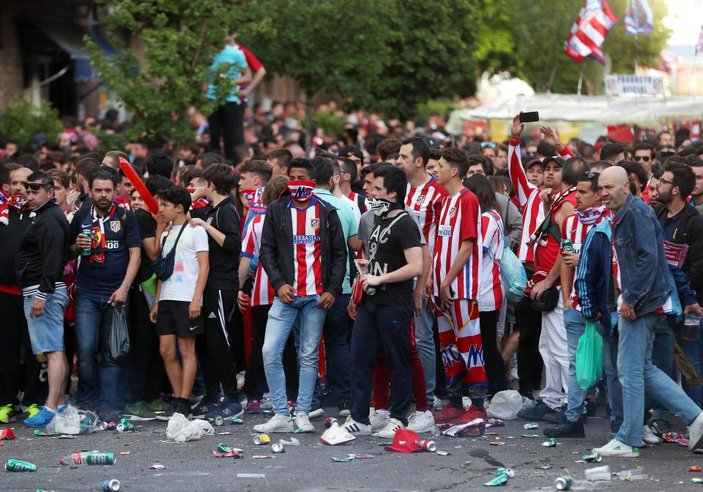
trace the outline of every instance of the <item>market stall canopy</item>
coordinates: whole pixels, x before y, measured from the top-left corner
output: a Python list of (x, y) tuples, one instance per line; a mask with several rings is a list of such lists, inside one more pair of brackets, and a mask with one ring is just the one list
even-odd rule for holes
[(604, 125), (626, 124), (647, 127), (657, 127), (666, 120), (679, 120), (700, 119), (703, 115), (703, 99), (692, 97), (671, 97), (667, 98), (645, 97), (624, 97), (586, 96), (555, 94), (538, 94), (531, 96), (521, 96), (492, 103), (472, 109), (453, 110), (446, 128), (451, 135), (461, 133), (465, 121), (478, 119), (493, 120), (510, 120), (521, 111), (539, 111), (541, 121), (556, 122), (590, 123)]

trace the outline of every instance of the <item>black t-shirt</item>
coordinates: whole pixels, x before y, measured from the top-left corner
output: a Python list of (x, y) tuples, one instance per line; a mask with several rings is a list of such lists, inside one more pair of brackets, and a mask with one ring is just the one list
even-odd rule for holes
[[(142, 242), (146, 239), (153, 238), (155, 237), (156, 229), (156, 222), (151, 214), (142, 209), (137, 209), (135, 215)], [(152, 262), (146, 253), (142, 245), (141, 262), (137, 278), (137, 282), (141, 283), (149, 279), (152, 275)]]
[[(380, 275), (400, 269), (407, 264), (405, 257), (404, 250), (415, 247), (420, 248), (421, 244), (420, 233), (416, 223), (407, 212), (403, 212), (390, 218), (375, 217), (374, 223), (369, 241), (369, 273), (373, 275)], [(399, 305), (405, 303), (411, 298), (413, 291), (413, 278), (404, 281), (386, 284), (375, 287), (376, 291), (374, 295), (368, 295), (368, 299), (380, 305)]]

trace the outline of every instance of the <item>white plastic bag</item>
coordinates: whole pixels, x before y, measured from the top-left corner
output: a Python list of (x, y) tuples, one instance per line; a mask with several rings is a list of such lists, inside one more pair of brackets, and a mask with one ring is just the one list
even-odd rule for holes
[(518, 413), (522, 408), (523, 399), (518, 391), (512, 390), (499, 391), (494, 395), (487, 410), (488, 416), (505, 420), (511, 420), (516, 418)]
[(47, 434), (66, 434), (71, 435), (86, 434), (94, 432), (98, 430), (99, 417), (93, 412), (80, 410), (68, 404), (62, 412), (56, 414), (52, 421), (46, 426)]
[(205, 420), (197, 419), (190, 421), (182, 414), (175, 412), (168, 422), (166, 432), (167, 438), (174, 440), (177, 442), (183, 442), (200, 439), (204, 435), (214, 435), (215, 431), (211, 424)]

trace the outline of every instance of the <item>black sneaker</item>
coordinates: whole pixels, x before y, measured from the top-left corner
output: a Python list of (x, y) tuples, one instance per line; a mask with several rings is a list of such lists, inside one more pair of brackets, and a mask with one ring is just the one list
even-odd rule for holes
[(543, 432), (545, 436), (552, 438), (567, 438), (565, 437), (581, 438), (585, 437), (583, 422), (584, 421), (572, 422), (565, 419), (555, 427), (546, 428)]
[(556, 413), (551, 413), (545, 414), (543, 420), (556, 425), (561, 424), (565, 419), (566, 408), (561, 408), (560, 410), (555, 412)]
[(218, 417), (227, 418), (237, 417), (241, 417), (244, 413), (242, 406), (237, 402), (232, 401), (228, 402), (224, 402), (219, 405), (211, 407), (210, 411), (206, 415), (206, 419), (213, 420)]
[(201, 419), (205, 417), (209, 412), (219, 404), (208, 400), (204, 397), (199, 404), (192, 408), (192, 411), (191, 411), (193, 418)]
[(156, 415), (157, 420), (167, 421), (176, 413), (183, 414), (187, 419), (192, 417), (189, 400), (180, 398), (175, 398), (169, 409), (161, 413)]
[(544, 417), (549, 414), (557, 413), (557, 411), (550, 408), (544, 402), (540, 400), (533, 406), (529, 408), (523, 409), (518, 412), (517, 417), (522, 420), (533, 421), (545, 421)]
[(104, 407), (96, 409), (96, 413), (97, 413), (100, 420), (104, 422), (111, 422), (117, 424), (121, 418), (120, 414), (116, 411), (108, 407)]

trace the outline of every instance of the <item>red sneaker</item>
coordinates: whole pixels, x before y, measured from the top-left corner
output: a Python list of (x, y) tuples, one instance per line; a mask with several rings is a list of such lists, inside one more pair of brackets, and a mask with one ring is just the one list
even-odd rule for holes
[(485, 410), (480, 410), (472, 404), (459, 418), (457, 423), (467, 423), (473, 420), (478, 418), (483, 419), (485, 423), (487, 420), (487, 415)]
[(455, 421), (465, 413), (465, 409), (461, 408), (454, 407), (451, 403), (447, 403), (442, 410), (435, 414), (435, 423), (438, 424), (454, 423)]

